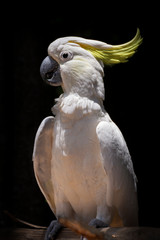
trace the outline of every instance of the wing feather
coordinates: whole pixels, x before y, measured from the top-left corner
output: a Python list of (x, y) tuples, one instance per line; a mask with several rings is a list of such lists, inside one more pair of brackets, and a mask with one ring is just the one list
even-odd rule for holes
[(100, 146), (102, 160), (104, 168), (106, 172), (108, 178), (107, 187), (107, 204), (112, 207), (116, 207), (118, 211), (119, 216), (122, 218), (124, 225), (137, 225), (137, 206), (136, 183), (137, 180), (135, 175), (131, 158), (125, 141), (119, 129), (112, 121), (108, 122), (103, 121), (98, 124), (96, 130)]
[(38, 184), (50, 207), (55, 214), (54, 192), (53, 185), (51, 179), (51, 169), (52, 149), (53, 136), (54, 122), (54, 117), (51, 116), (44, 119), (40, 125), (35, 138), (34, 148), (33, 155), (33, 161), (35, 176)]

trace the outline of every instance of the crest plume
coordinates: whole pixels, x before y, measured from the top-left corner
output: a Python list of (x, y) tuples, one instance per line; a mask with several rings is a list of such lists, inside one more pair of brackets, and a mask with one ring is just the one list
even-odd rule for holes
[(68, 42), (73, 42), (78, 44), (83, 48), (90, 52), (96, 59), (101, 60), (102, 60), (104, 64), (109, 65), (127, 62), (129, 58), (133, 56), (137, 49), (139, 47), (143, 40), (140, 34), (140, 30), (138, 29), (137, 28), (137, 32), (134, 38), (130, 41), (126, 43), (120, 45), (116, 45), (104, 44), (106, 43), (91, 40), (84, 42), (86, 41), (82, 41), (72, 40)]

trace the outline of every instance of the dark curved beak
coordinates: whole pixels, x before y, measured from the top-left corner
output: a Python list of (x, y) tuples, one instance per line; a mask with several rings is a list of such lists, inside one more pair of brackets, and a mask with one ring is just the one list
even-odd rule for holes
[(62, 83), (62, 79), (60, 73), (60, 67), (59, 65), (54, 59), (49, 56), (47, 56), (43, 61), (40, 67), (40, 73), (43, 80), (50, 85), (55, 86), (60, 86)]

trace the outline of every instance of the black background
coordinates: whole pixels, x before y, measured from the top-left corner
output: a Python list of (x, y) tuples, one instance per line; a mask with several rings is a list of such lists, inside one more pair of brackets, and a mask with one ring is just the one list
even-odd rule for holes
[(119, 126), (129, 147), (138, 181), (139, 221), (142, 226), (160, 227), (160, 221), (156, 217), (160, 214), (159, 173), (159, 123), (157, 119), (159, 114), (159, 106), (158, 63), (158, 57), (157, 53), (158, 47), (157, 39), (159, 35), (156, 17), (156, 9), (151, 6), (140, 6), (134, 2), (118, 6), (114, 4), (109, 7), (108, 2), (91, 4), (86, 8), (86, 2), (75, 2), (69, 6), (67, 2), (49, 3), (40, 2), (33, 6), (27, 2), (23, 2), (23, 6), (10, 6), (10, 13), (7, 6), (0, 10), (5, 13), (1, 19), (0, 62), (0, 117), (0, 148), (1, 152), (0, 167), (0, 226), (4, 227), (9, 225), (8, 217), (4, 214), (4, 210), (8, 211), (18, 217), (31, 223), (47, 226), (52, 219), (53, 215), (39, 189), (34, 176), (32, 162), (32, 154), (35, 134), (42, 119), (52, 114), (51, 109), (54, 103), (54, 99), (60, 95), (61, 89), (48, 86), (42, 81), (39, 72), (40, 64), (47, 54), (47, 46), (57, 38), (67, 36), (79, 36), (103, 41), (112, 44), (120, 44), (128, 41), (134, 37), (138, 26), (144, 40), (137, 53), (126, 63), (111, 67), (105, 67), (105, 81), (106, 97), (104, 104), (113, 121)]

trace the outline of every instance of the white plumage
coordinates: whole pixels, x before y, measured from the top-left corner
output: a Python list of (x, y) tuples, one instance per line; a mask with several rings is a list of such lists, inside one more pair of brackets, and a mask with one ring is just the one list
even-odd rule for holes
[(133, 226), (138, 224), (138, 215), (136, 179), (130, 155), (125, 141), (119, 129), (111, 119), (104, 109), (103, 104), (104, 96), (103, 73), (103, 62), (86, 49), (84, 46), (101, 49), (111, 48), (111, 46), (101, 42), (97, 41), (73, 37), (69, 37), (56, 40), (49, 46), (48, 55), (58, 63), (62, 80), (61, 85), (63, 89), (64, 93), (60, 96), (52, 110), (56, 117), (49, 117), (43, 120), (37, 132), (34, 148), (33, 158), (35, 175), (40, 188), (56, 217), (65, 217), (83, 221), (88, 224), (92, 219), (96, 218), (111, 226)]

